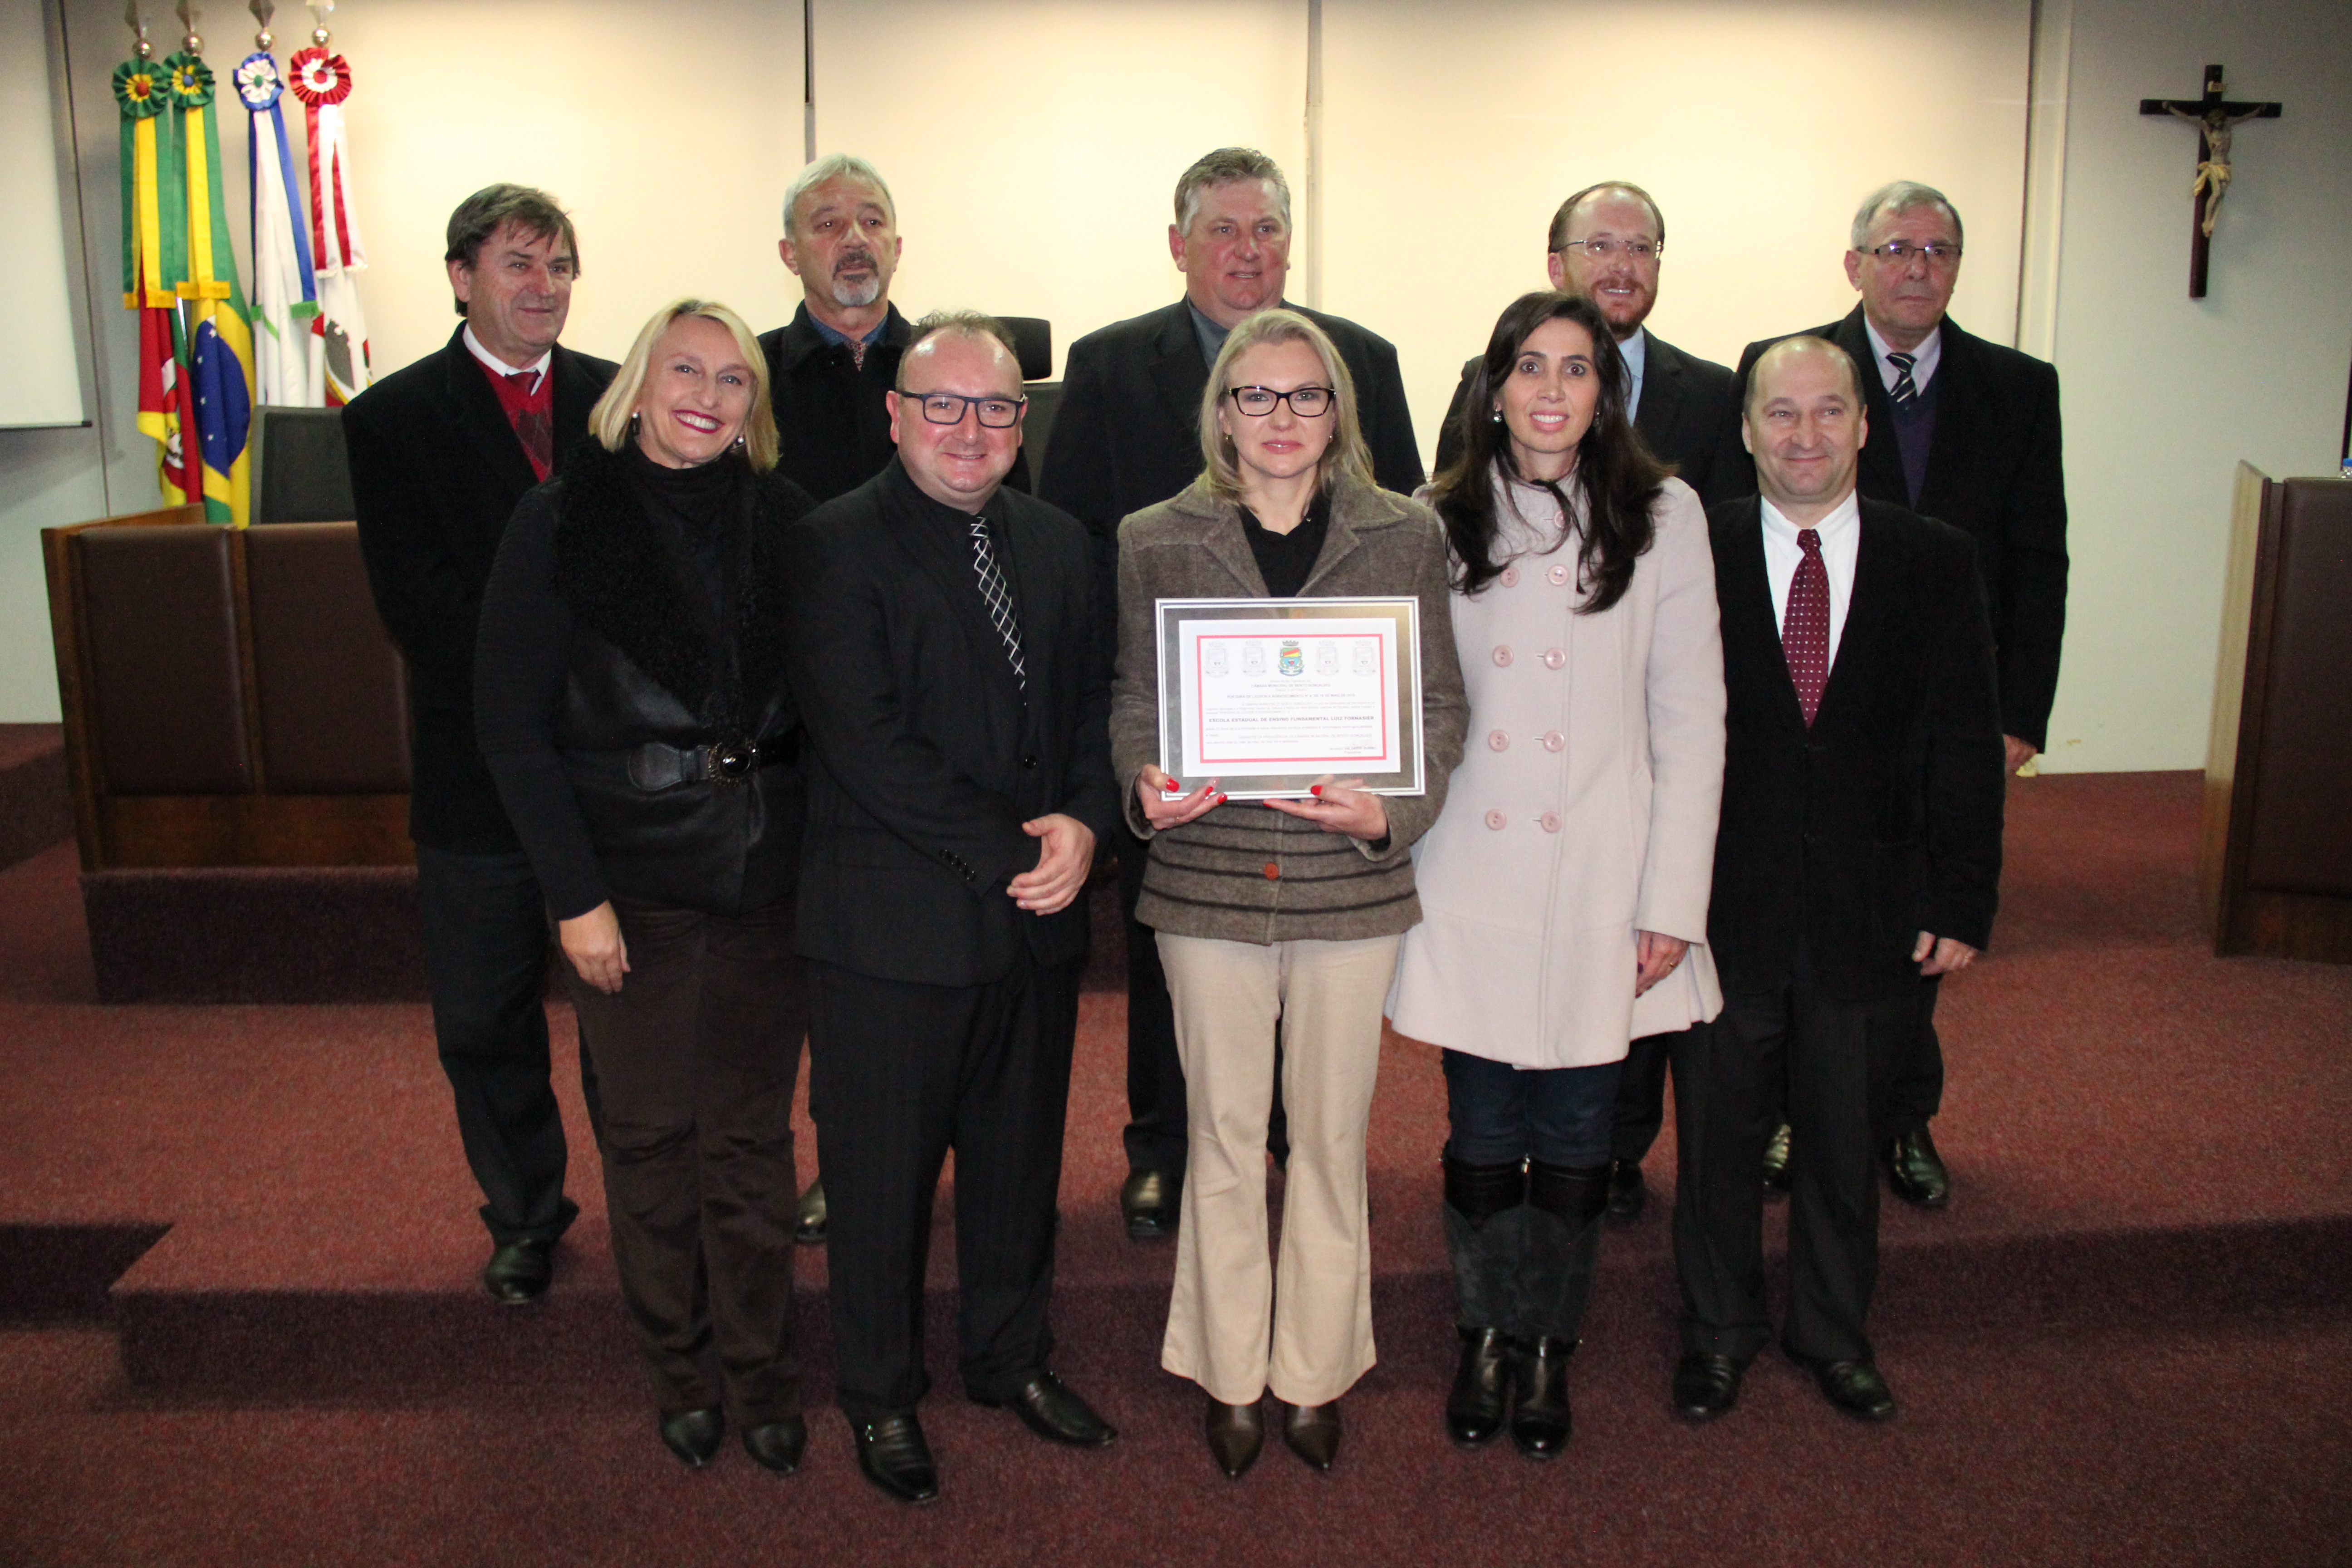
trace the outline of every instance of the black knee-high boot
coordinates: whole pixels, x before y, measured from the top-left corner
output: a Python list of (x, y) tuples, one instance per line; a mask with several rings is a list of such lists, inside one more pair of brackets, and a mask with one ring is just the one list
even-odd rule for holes
[(1517, 1285), (1525, 1243), (1527, 1176), (1521, 1163), (1483, 1166), (1465, 1163), (1447, 1154), (1443, 1161), (1445, 1199), (1443, 1217), (1457, 1289), (1457, 1324), (1464, 1349), (1445, 1409), (1447, 1430), (1455, 1442), (1473, 1448), (1492, 1439), (1503, 1427), (1508, 1393), (1510, 1331), (1517, 1310)]
[(1572, 1421), (1566, 1388), (1567, 1363), (1577, 1345), (1591, 1291), (1607, 1195), (1607, 1164), (1571, 1169), (1532, 1160), (1528, 1174), (1524, 1263), (1519, 1272), (1516, 1319), (1512, 1326), (1517, 1347), (1516, 1406), (1510, 1424), (1515, 1444), (1530, 1458), (1549, 1459), (1566, 1447)]

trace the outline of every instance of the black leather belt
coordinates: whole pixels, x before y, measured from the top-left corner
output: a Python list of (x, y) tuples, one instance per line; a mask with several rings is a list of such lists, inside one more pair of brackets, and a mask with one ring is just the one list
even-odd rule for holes
[(627, 773), (632, 784), (642, 790), (657, 791), (689, 783), (708, 782), (721, 785), (738, 785), (749, 783), (759, 769), (788, 763), (797, 749), (794, 736), (763, 749), (757, 742), (747, 738), (683, 748), (658, 742), (644, 742), (628, 752)]

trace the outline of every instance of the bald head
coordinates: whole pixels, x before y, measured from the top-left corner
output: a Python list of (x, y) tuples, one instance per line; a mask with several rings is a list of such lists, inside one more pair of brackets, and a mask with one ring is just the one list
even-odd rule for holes
[(1765, 351), (1750, 369), (1742, 427), (1743, 440), (1755, 459), (1759, 494), (1794, 525), (1808, 528), (1839, 506), (1853, 491), (1859, 451), (1866, 437), (1865, 406), (1857, 366), (1842, 349), (1823, 339), (1801, 336), (1781, 341)]

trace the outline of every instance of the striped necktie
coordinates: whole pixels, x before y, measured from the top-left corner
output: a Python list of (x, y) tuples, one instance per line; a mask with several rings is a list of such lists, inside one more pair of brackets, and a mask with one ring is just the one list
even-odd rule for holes
[(1009, 663), (1022, 689), (1025, 690), (1025, 670), (1019, 626), (1006, 580), (995, 558), (988, 521), (982, 515), (973, 514), (971, 522), (975, 573), (981, 595), (992, 623), (1005, 645)]
[(1890, 395), (1896, 408), (1907, 414), (1915, 407), (1919, 396), (1919, 390), (1911, 374), (1916, 358), (1909, 353), (1890, 352), (1885, 356), (1889, 363), (1895, 366), (1898, 376)]

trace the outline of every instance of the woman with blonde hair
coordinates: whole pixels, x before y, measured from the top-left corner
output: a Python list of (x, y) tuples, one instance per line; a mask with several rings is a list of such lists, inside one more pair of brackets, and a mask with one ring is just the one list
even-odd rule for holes
[(509, 525), (485, 594), (476, 661), (478, 724), (483, 753), (547, 900), (602, 1099), (598, 1134), (614, 1258), (628, 1312), (655, 1386), (662, 1440), (690, 1468), (715, 1458), (731, 1406), (751, 1456), (772, 1470), (794, 1469), (806, 1439), (792, 1346), (794, 1171), (790, 1110), (807, 1008), (793, 917), (804, 800), (795, 705), (784, 679), (781, 535), (812, 503), (779, 473), (764, 359), (746, 324), (724, 305), (682, 299), (647, 322), (557, 478), (526, 495)]
[[(1449, 621), (1444, 537), (1429, 510), (1371, 483), (1349, 374), (1323, 331), (1298, 313), (1276, 309), (1245, 319), (1227, 335), (1201, 404), (1203, 474), (1176, 498), (1125, 519), (1119, 535), (1119, 653), (1111, 731), (1129, 825), (1150, 844), (1136, 918), (1153, 928), (1169, 982), (1188, 1101), (1188, 1158), (1163, 1366), (1204, 1388), (1208, 1447), (1227, 1475), (1240, 1476), (1262, 1449), (1261, 1396), (1269, 1388), (1287, 1407), (1285, 1439), (1310, 1465), (1328, 1471), (1339, 1446), (1339, 1397), (1373, 1363), (1364, 1142), (1379, 1055), (1382, 1008), (1400, 935), (1419, 918), (1410, 849), (1441, 808), (1461, 744), (1465, 706)], [(1174, 782), (1157, 765), (1160, 704), (1154, 602), (1163, 598), (1367, 596), (1417, 597), (1426, 794), (1385, 796), (1328, 779), (1304, 798), (1231, 803), (1213, 778)], [(1278, 1026), (1290, 1143), (1278, 1263), (1268, 1258), (1265, 1147)]]

